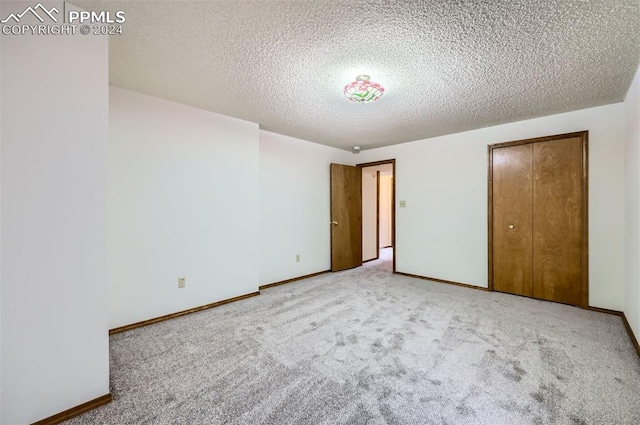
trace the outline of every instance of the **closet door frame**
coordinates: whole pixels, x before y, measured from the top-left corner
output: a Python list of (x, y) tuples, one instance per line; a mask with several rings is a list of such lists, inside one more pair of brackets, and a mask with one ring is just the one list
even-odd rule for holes
[(581, 302), (580, 307), (585, 308), (589, 308), (589, 281), (588, 228), (588, 131), (582, 131), (580, 132), (568, 133), (542, 137), (488, 145), (488, 289), (494, 292), (493, 247), (494, 243), (493, 234), (493, 150), (499, 148), (557, 140), (580, 137), (582, 141), (582, 250), (581, 293)]

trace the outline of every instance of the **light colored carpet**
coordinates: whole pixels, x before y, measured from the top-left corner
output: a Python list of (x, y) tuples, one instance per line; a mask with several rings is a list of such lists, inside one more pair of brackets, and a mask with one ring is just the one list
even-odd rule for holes
[(111, 386), (114, 402), (72, 420), (69, 424), (552, 424), (640, 424), (640, 363), (619, 317), (584, 310), (568, 306), (497, 293), (490, 293), (390, 274), (389, 250), (381, 259), (357, 269), (322, 276), (266, 290), (260, 296), (120, 334), (111, 337)]

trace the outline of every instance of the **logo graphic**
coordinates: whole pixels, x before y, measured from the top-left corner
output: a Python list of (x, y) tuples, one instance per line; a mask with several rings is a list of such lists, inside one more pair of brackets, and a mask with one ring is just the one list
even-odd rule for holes
[(37, 18), (40, 22), (44, 22), (43, 18), (38, 12), (46, 14), (50, 18), (55, 22), (58, 22), (57, 18), (53, 15), (54, 11), (57, 15), (60, 11), (55, 7), (53, 7), (49, 10), (40, 3), (38, 3), (35, 7), (29, 6), (21, 13), (16, 14), (12, 13), (5, 19), (0, 22), (0, 23), (5, 24), (9, 22), (12, 18), (17, 24), (29, 12)]
[(71, 36), (76, 34), (109, 36), (114, 35), (122, 35), (124, 31), (123, 25), (126, 20), (126, 12), (122, 10), (115, 11), (99, 10), (88, 11), (84, 10), (79, 10), (74, 6), (67, 8), (65, 1), (52, 1), (42, 0), (33, 7), (33, 3), (25, 8), (25, 3), (15, 1), (7, 2), (12, 4), (13, 9), (5, 13), (13, 12), (0, 21), (0, 31), (2, 36), (36, 35)]

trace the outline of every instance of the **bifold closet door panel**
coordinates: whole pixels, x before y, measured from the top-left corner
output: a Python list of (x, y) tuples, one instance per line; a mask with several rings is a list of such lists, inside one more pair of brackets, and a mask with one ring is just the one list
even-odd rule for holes
[(537, 143), (533, 144), (533, 297), (542, 299), (576, 305), (581, 304), (582, 254), (582, 223), (583, 217), (582, 204), (582, 138), (576, 137), (566, 139)]
[(520, 295), (533, 296), (532, 273), (532, 203), (533, 199), (532, 168), (532, 144), (515, 146), (492, 149), (493, 183), (493, 276), (494, 290)]

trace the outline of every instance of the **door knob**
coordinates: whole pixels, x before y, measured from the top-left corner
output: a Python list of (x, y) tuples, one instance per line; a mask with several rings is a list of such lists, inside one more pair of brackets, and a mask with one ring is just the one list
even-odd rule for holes
[(336, 225), (338, 225), (338, 222), (336, 221), (331, 221), (331, 224)]
[(515, 226), (513, 224), (509, 224), (511, 225), (508, 225), (509, 230), (510, 229), (514, 229)]

